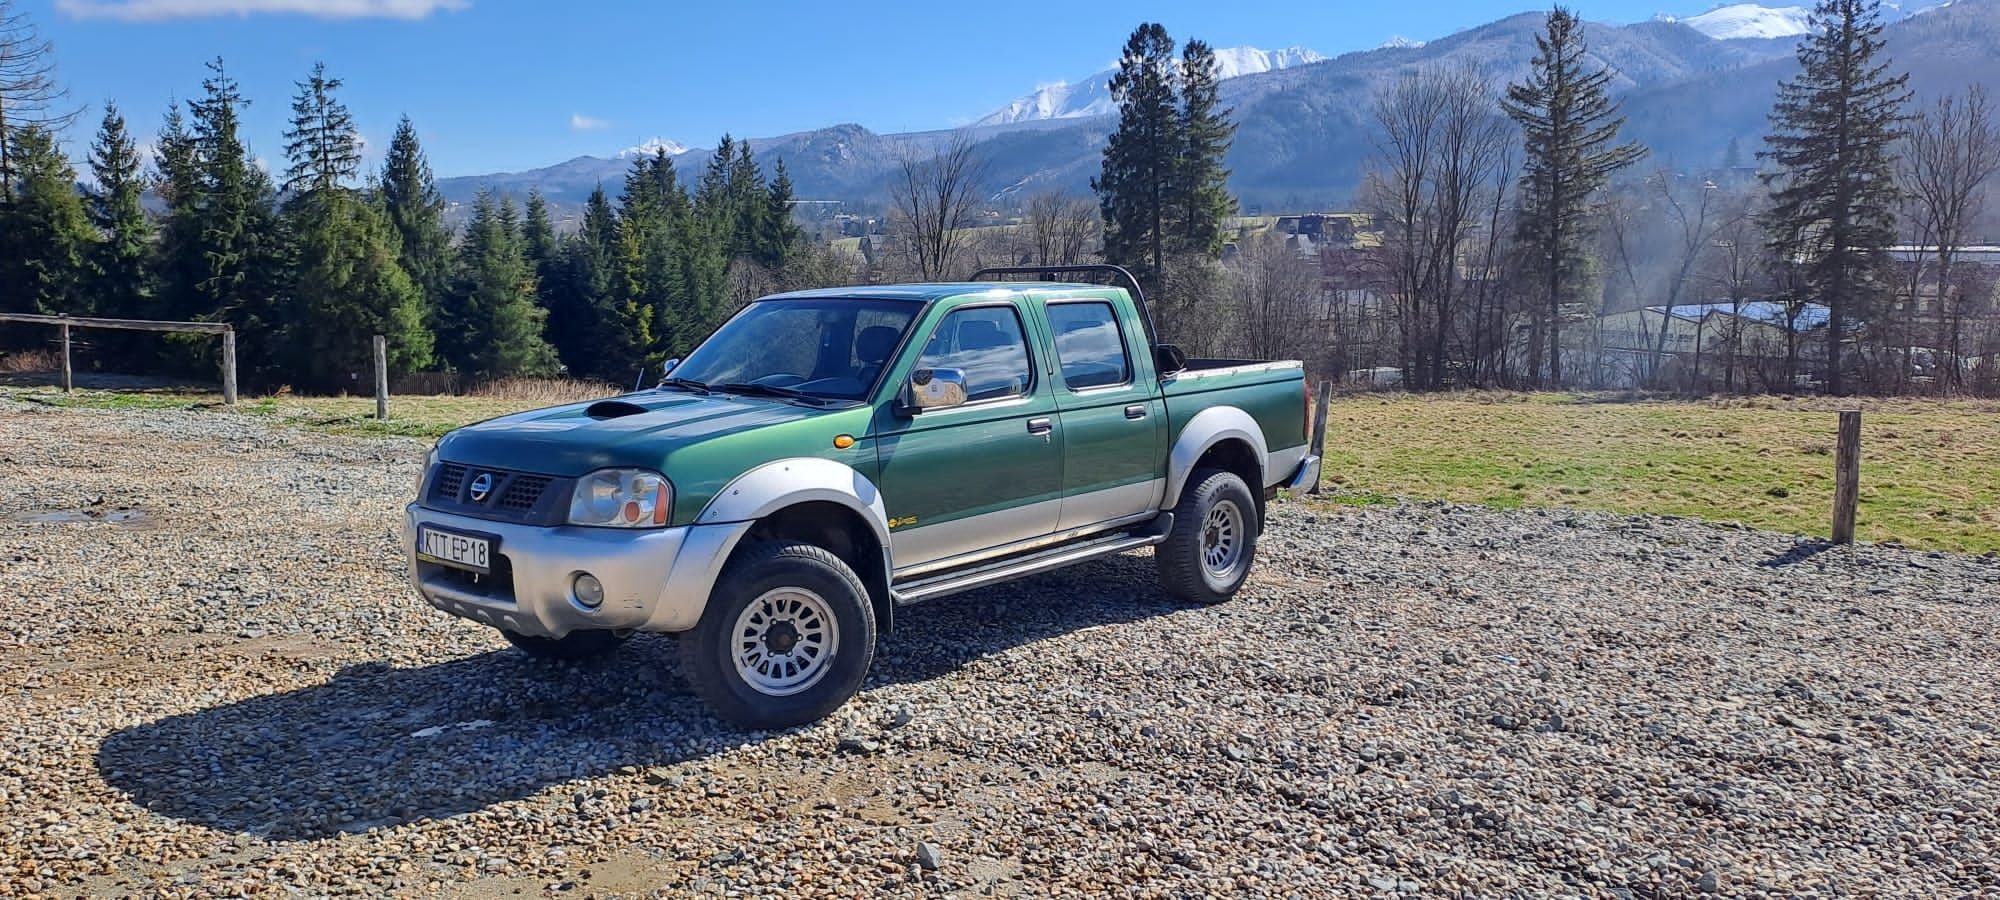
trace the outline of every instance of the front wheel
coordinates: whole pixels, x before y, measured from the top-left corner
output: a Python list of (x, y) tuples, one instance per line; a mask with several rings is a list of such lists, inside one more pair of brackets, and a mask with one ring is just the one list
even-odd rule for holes
[(1243, 480), (1232, 472), (1213, 468), (1193, 471), (1174, 510), (1174, 524), (1168, 538), (1154, 549), (1160, 584), (1166, 592), (1181, 601), (1212, 604), (1230, 600), (1247, 578), (1254, 560), (1258, 528), (1257, 500)]
[(823, 548), (804, 543), (770, 542), (749, 546), (726, 566), (695, 629), (682, 639), (683, 669), (693, 688), (723, 718), (747, 729), (787, 728), (816, 720), (848, 701), (858, 690), (872, 662), (877, 632), (873, 609), (863, 583), (846, 563)]

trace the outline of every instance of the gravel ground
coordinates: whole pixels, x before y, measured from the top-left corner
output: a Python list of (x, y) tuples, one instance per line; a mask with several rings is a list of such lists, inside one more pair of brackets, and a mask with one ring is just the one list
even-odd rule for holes
[(729, 734), (685, 691), (668, 638), (639, 638), (608, 663), (565, 669), (530, 663), (482, 628), (435, 614), (401, 582), (395, 510), (413, 488), (423, 444), (295, 432), (227, 413), (55, 410), (0, 404), (0, 895), (284, 893), (437, 896), (664, 894), (1605, 895), (1964, 895), (2000, 892), (2000, 701), (2000, 560), (1872, 548), (1826, 551), (1793, 538), (1674, 520), (1422, 505), (1316, 511), (1277, 505), (1255, 578), (1233, 604), (1193, 610), (1159, 600), (1142, 553), (907, 610), (860, 698), (821, 724), (778, 734)]

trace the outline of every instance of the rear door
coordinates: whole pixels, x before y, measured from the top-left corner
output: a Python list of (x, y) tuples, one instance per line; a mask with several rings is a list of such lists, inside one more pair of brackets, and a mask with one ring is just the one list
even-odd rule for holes
[(1048, 378), (1038, 377), (1042, 361), (1024, 308), (1011, 300), (960, 305), (933, 316), (916, 338), (921, 352), (892, 371), (892, 387), (900, 387), (916, 369), (954, 368), (966, 373), (967, 404), (900, 416), (885, 408), (878, 418), (880, 485), (890, 522), (894, 563), (899, 571), (1047, 536), (1055, 530), (1062, 499), (1063, 436)]
[(1157, 510), (1163, 488), (1163, 462), (1166, 414), (1148, 367), (1140, 357), (1138, 335), (1111, 301), (1098, 297), (1046, 300), (1041, 309), (1054, 348), (1056, 379), (1054, 395), (1063, 433), (1063, 503), (1056, 530), (1064, 531), (1147, 515)]

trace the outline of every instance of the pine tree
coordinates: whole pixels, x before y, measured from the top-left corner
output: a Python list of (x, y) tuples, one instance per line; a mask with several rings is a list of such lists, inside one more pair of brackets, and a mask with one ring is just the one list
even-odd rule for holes
[(316, 66), (311, 80), (302, 82), (287, 137), (288, 183), (294, 192), (286, 207), (284, 235), (289, 240), (287, 302), (279, 311), (287, 375), (297, 384), (319, 390), (368, 390), (372, 359), (371, 336), (385, 336), (391, 370), (405, 372), (430, 364), (434, 340), (427, 326), (424, 299), (399, 262), (401, 240), (383, 209), (365, 199), (345, 183), (358, 171), (358, 141), (350, 116), (334, 95), (341, 83)]
[(444, 204), (411, 120), (406, 115), (400, 120), (387, 152), (379, 186), (383, 207), (399, 239), (399, 260), (420, 292), (428, 314), (434, 317), (452, 282), (450, 238), (444, 223)]
[(86, 268), (95, 238), (78, 195), (75, 171), (60, 151), (54, 134), (37, 125), (26, 125), (10, 131), (8, 156), (14, 171), (11, 197), (0, 199), (0, 310), (49, 314), (88, 314), (86, 303)]
[(1119, 107), (1119, 124), (1104, 148), (1101, 174), (1092, 181), (1105, 225), (1105, 260), (1132, 269), (1152, 294), (1156, 293), (1165, 269), (1172, 218), (1172, 191), (1184, 143), (1181, 133), (1181, 110), (1177, 95), (1178, 70), (1173, 42), (1162, 25), (1149, 22), (1138, 27), (1129, 38), (1109, 87)]
[(358, 171), (361, 157), (357, 133), (349, 110), (333, 96), (344, 82), (326, 76), (324, 63), (316, 62), (308, 80), (296, 83), (298, 90), (293, 102), (292, 126), (284, 133), (286, 154), (289, 161), (284, 188), (288, 193), (335, 187), (348, 180)]
[[(155, 140), (154, 189), (164, 205), (158, 245), (154, 249), (153, 268), (156, 296), (152, 318), (171, 320), (190, 320), (200, 305), (197, 288), (205, 262), (200, 251), (202, 202), (204, 195), (200, 152), (177, 103), (168, 110)], [(150, 355), (158, 359), (172, 358), (168, 345), (153, 341)]]
[(219, 57), (208, 64), (211, 75), (203, 81), (204, 97), (189, 104), (192, 120), (192, 144), (200, 179), (190, 208), (194, 219), (194, 247), (184, 249), (192, 256), (186, 269), (193, 279), (186, 296), (192, 307), (181, 311), (179, 318), (237, 321), (256, 315), (262, 298), (252, 295), (254, 270), (259, 266), (260, 242), (273, 234), (265, 199), (267, 179), (254, 168), (240, 137), (240, 115), (247, 102)]
[(545, 331), (560, 360), (572, 375), (622, 378), (621, 374), (603, 366), (600, 313), (608, 302), (610, 262), (617, 241), (616, 216), (600, 184), (589, 197), (579, 231), (561, 242), (556, 277), (543, 283), (543, 302), (549, 313)]
[(763, 196), (764, 209), (759, 221), (754, 256), (759, 263), (775, 270), (782, 270), (806, 244), (806, 234), (795, 218), (793, 209), (794, 187), (784, 164), (781, 159), (775, 166), (775, 174)]
[(1226, 186), (1229, 174), (1223, 163), (1236, 130), (1227, 109), (1220, 108), (1217, 65), (1212, 48), (1200, 40), (1190, 40), (1184, 47), (1180, 69), (1181, 82), (1179, 131), (1184, 144), (1177, 163), (1172, 191), (1173, 221), (1169, 252), (1196, 254), (1212, 258), (1219, 256), (1223, 243), (1223, 221), (1235, 213), (1236, 205)]
[(100, 315), (135, 318), (151, 318), (155, 292), (151, 261), (153, 246), (153, 226), (142, 205), (142, 196), (149, 186), (142, 169), (140, 155), (115, 104), (108, 104), (89, 157), (94, 184), (88, 192), (88, 212), (101, 240), (95, 245), (88, 305)]
[(460, 245), (457, 281), (446, 308), (446, 356), (460, 369), (478, 377), (544, 376), (555, 374), (558, 359), (542, 335), (546, 313), (536, 302), (535, 276), (527, 261), (518, 225), (519, 217), (509, 200), (496, 204), (491, 194), (483, 191), (475, 201), (473, 218)]
[(1525, 153), (1516, 236), (1522, 257), (1540, 277), (1544, 315), (1534, 317), (1529, 358), (1530, 378), (1538, 381), (1543, 368), (1541, 352), (1546, 340), (1546, 369), (1552, 382), (1561, 384), (1561, 322), (1583, 266), (1595, 215), (1594, 198), (1613, 172), (1637, 162), (1646, 152), (1636, 144), (1616, 142), (1624, 120), (1605, 92), (1612, 73), (1607, 69), (1588, 70), (1582, 20), (1559, 5), (1548, 14), (1544, 33), (1536, 37), (1537, 50), (1527, 82), (1509, 85), (1503, 107), (1524, 131)]
[(1847, 391), (1841, 355), (1851, 322), (1862, 321), (1889, 291), (1887, 248), (1894, 242), (1895, 146), (1902, 133), (1907, 75), (1890, 75), (1889, 62), (1876, 60), (1882, 46), (1879, 4), (1873, 0), (1821, 0), (1811, 15), (1812, 37), (1798, 48), (1801, 73), (1781, 84), (1763, 157), (1777, 168), (1765, 178), (1774, 199), (1763, 219), (1775, 256), (1798, 267), (1794, 280), (1828, 308), (1826, 389), (1837, 396)]

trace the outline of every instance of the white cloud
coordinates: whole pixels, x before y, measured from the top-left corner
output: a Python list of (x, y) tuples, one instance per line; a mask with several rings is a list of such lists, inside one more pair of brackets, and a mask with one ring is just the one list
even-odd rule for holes
[(439, 11), (452, 12), (468, 8), (472, 0), (55, 0), (58, 11), (75, 19), (111, 19), (130, 22), (147, 22), (232, 15), (242, 17), (261, 14), (301, 15), (327, 19), (383, 18), (410, 20), (423, 19)]
[(607, 120), (593, 117), (580, 113), (573, 113), (570, 120), (571, 130), (580, 131), (594, 131), (608, 129), (612, 123)]

